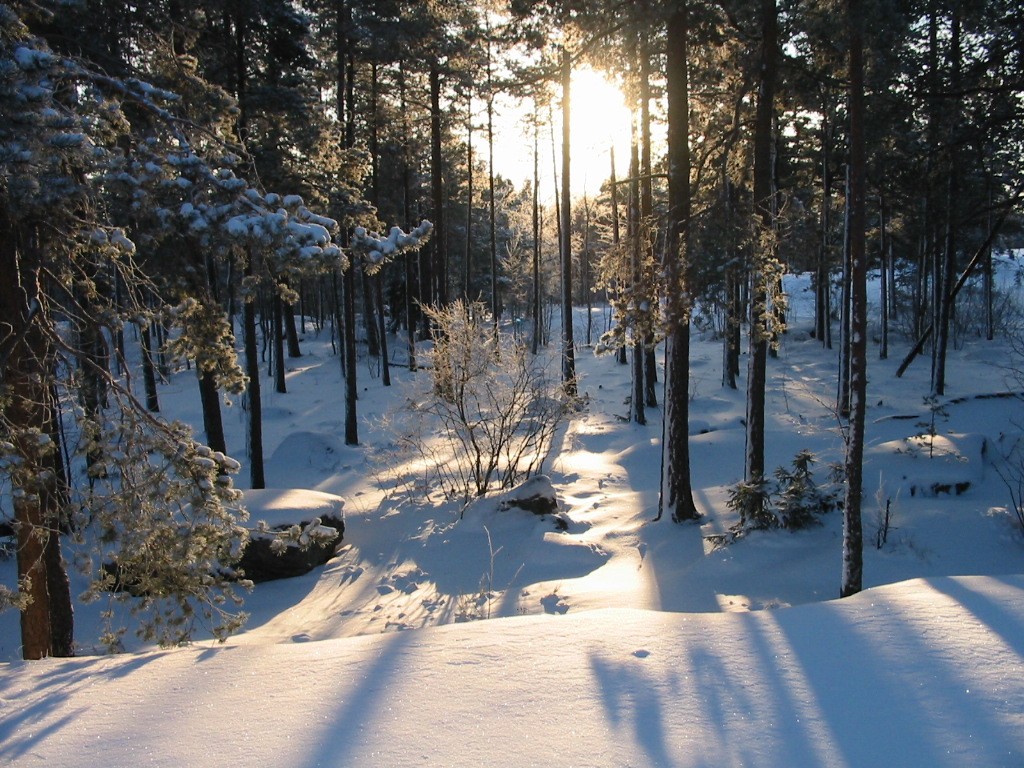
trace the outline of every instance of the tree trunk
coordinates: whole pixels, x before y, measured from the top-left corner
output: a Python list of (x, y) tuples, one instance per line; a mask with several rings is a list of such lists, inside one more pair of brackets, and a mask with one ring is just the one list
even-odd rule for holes
[(473, 243), (472, 229), (474, 206), (474, 176), (473, 127), (473, 98), (471, 94), (467, 97), (467, 118), (466, 122), (467, 136), (467, 168), (466, 229), (466, 233), (461, 293), (464, 302), (468, 305), (471, 300), (472, 259)]
[(581, 298), (586, 310), (585, 343), (587, 348), (592, 348), (593, 318), (592, 320), (593, 310), (590, 277), (590, 208), (586, 194), (584, 196), (583, 202), (584, 210), (584, 222), (583, 245), (580, 257), (580, 282)]
[(740, 279), (737, 268), (733, 266), (728, 268), (726, 272), (726, 326), (723, 341), (723, 384), (729, 388), (734, 390), (738, 388), (738, 380), (740, 373), (740, 356), (742, 313), (742, 304), (740, 296)]
[[(256, 336), (255, 297), (249, 296), (243, 305), (243, 332), (245, 365), (248, 378), (247, 390), (248, 400), (248, 449), (250, 469), (250, 488), (255, 489), (265, 488), (262, 424), (262, 413), (260, 371)], [(247, 257), (244, 273), (247, 278), (253, 275), (252, 254)]]
[(12, 503), (17, 544), (17, 569), (21, 587), (32, 601), (21, 613), (22, 656), (28, 660), (55, 655), (70, 655), (70, 591), (63, 586), (67, 579), (59, 549), (58, 530), (61, 514), (63, 472), (54, 471), (54, 451), (60, 451), (56, 442), (43, 445), (38, 433), (50, 435), (56, 432), (56, 403), (53, 397), (52, 351), (42, 329), (41, 308), (37, 301), (40, 253), (32, 235), (5, 218), (0, 224), (0, 315), (8, 326), (1, 342), (4, 359), (4, 384), (10, 398), (3, 412), (15, 453), (23, 461), (11, 470), (10, 487), (25, 493), (14, 494)]
[[(986, 340), (991, 342), (994, 338), (995, 325), (994, 306), (994, 295), (993, 250), (990, 244), (985, 251), (983, 273), (983, 287), (985, 307), (985, 314)], [(991, 208), (992, 202), (991, 175), (987, 180), (987, 186), (989, 209), (989, 213), (987, 217), (987, 230), (992, 231), (992, 219)]]
[[(762, 270), (772, 254), (764, 252), (763, 240), (771, 241), (771, 236), (755, 238), (754, 272), (750, 298), (750, 313), (745, 473), (745, 480), (750, 481), (765, 477), (765, 395), (769, 334), (769, 312), (766, 279)], [(774, 229), (772, 194), (772, 134), (778, 52), (778, 11), (775, 0), (760, 0), (762, 32), (760, 78), (754, 129), (754, 167), (753, 190), (755, 212), (754, 227), (758, 234), (768, 234)]]
[(815, 334), (820, 343), (827, 349), (832, 348), (831, 327), (829, 243), (830, 239), (831, 187), (830, 165), (831, 133), (829, 121), (829, 108), (827, 105), (823, 111), (821, 136), (822, 146), (822, 202), (820, 216), (820, 224), (821, 228), (815, 277)]
[(156, 369), (154, 360), (151, 330), (152, 324), (144, 319), (141, 324), (140, 339), (142, 355), (141, 360), (146, 404), (147, 410), (157, 414), (160, 410), (156, 381)]
[(342, 282), (343, 294), (343, 351), (345, 362), (345, 445), (358, 445), (357, 400), (357, 381), (356, 370), (357, 366), (355, 320), (355, 265), (351, 263), (344, 273)]
[(564, 392), (571, 398), (576, 398), (577, 388), (574, 349), (572, 289), (571, 226), (570, 153), (570, 88), (572, 68), (569, 50), (563, 46), (561, 53), (562, 119), (562, 175), (560, 220), (561, 224), (560, 242), (561, 264), (562, 338), (562, 377)]
[(439, 65), (432, 62), (429, 74), (430, 98), (431, 177), (431, 182), (434, 232), (431, 241), (433, 258), (432, 263), (423, 278), (422, 287), (427, 304), (447, 305), (446, 285), (447, 237), (444, 208), (444, 187), (440, 100), (441, 76)]
[[(935, 280), (940, 284), (938, 323), (936, 327), (936, 345), (933, 381), (933, 395), (944, 395), (945, 388), (946, 361), (955, 295), (952, 289), (955, 277), (957, 248), (959, 239), (957, 205), (959, 201), (960, 183), (956, 146), (960, 107), (958, 99), (953, 99), (951, 105), (944, 111), (947, 120), (946, 141), (948, 147), (946, 217), (944, 245), (941, 251), (941, 280)], [(959, 90), (961, 79), (961, 17), (958, 3), (952, 3), (950, 30), (950, 89), (954, 94)]]
[(382, 380), (383, 386), (391, 386), (389, 353), (388, 348), (382, 284), (383, 278), (382, 273), (378, 273), (371, 278), (375, 294), (376, 318), (380, 342), (380, 353)]
[(274, 371), (275, 385), (275, 391), (282, 394), (287, 392), (286, 386), (283, 329), (283, 303), (276, 285), (272, 289), (272, 312)]
[(663, 270), (666, 282), (665, 381), (661, 475), (658, 518), (667, 512), (675, 523), (698, 519), (700, 515), (693, 500), (690, 471), (688, 418), (689, 396), (689, 291), (687, 267), (691, 210), (690, 181), (688, 47), (688, 5), (684, 0), (677, 4), (667, 23), (667, 50), (666, 85), (668, 128), (669, 207)]
[[(542, 297), (540, 268), (541, 250), (541, 237), (539, 191), (539, 121), (535, 100), (534, 107), (532, 209), (533, 255), (532, 261), (533, 329), (531, 343), (531, 353), (536, 356), (540, 344), (542, 315), (541, 306)], [(617, 221), (615, 226), (617, 231)]]
[(880, 306), (881, 336), (879, 350), (879, 359), (888, 359), (888, 354), (889, 319), (890, 303), (888, 273), (887, 252), (889, 245), (888, 239), (886, 210), (884, 198), (880, 198), (880, 255), (879, 259), (880, 273)]
[(499, 282), (497, 248), (496, 208), (495, 189), (494, 158), (493, 103), (493, 97), (489, 95), (487, 104), (489, 169), (488, 174), (489, 205), (488, 209), (489, 225), (489, 245), (491, 288), (491, 309), (495, 332), (497, 332), (500, 320), (501, 307), (499, 289)]
[(850, 204), (850, 180), (848, 174), (846, 184), (847, 190), (846, 195), (847, 199), (844, 220), (843, 265), (840, 316), (840, 343), (837, 390), (837, 411), (841, 417), (846, 418), (850, 416), (850, 377), (851, 305), (852, 297), (851, 272), (850, 229), (851, 225), (850, 218), (851, 209)]
[[(420, 251), (407, 253), (404, 258), (405, 276), (404, 307), (406, 319), (407, 339), (407, 352), (409, 371), (417, 370), (416, 343), (417, 309), (416, 302), (422, 295), (419, 283), (418, 267), (421, 258)], [(404, 221), (408, 226), (411, 221), (412, 171), (407, 148), (403, 143), (401, 161), (403, 216)], [(400, 60), (398, 73), (400, 100), (400, 107), (405, 135), (409, 135), (410, 129), (407, 106), (404, 64)]]
[(726, 309), (725, 331), (723, 335), (723, 385), (734, 390), (738, 388), (738, 380), (740, 373), (740, 360), (741, 330), (743, 315), (740, 288), (740, 255), (735, 237), (731, 234), (734, 229), (734, 205), (735, 191), (728, 174), (727, 155), (723, 158), (722, 173), (722, 194), (725, 211), (725, 222), (729, 235), (727, 241), (727, 267), (725, 273), (726, 295), (725, 299)]
[(861, 0), (847, 0), (849, 47), (849, 210), (849, 228), (851, 280), (851, 415), (846, 462), (846, 496), (843, 510), (844, 520), (842, 582), (839, 596), (847, 597), (860, 591), (862, 587), (863, 555), (861, 509), (863, 477), (863, 459), (867, 385), (867, 322), (865, 228), (865, 165), (863, 39), (863, 13)]
[(642, 278), (641, 227), (639, 171), (639, 153), (634, 120), (632, 124), (629, 196), (627, 231), (630, 244), (631, 264), (631, 295), (632, 311), (635, 315), (632, 331), (632, 381), (631, 410), (632, 420), (639, 425), (646, 425), (644, 387), (644, 334), (640, 327), (640, 313), (638, 303)]
[[(618, 250), (620, 243), (620, 231), (618, 185), (616, 174), (614, 144), (609, 147), (610, 161), (610, 193), (612, 228), (612, 247)], [(616, 359), (619, 364), (627, 364), (625, 342), (618, 347), (616, 354)], [(616, 279), (615, 292), (617, 297), (621, 297), (622, 275)]]
[(373, 357), (379, 357), (381, 353), (381, 347), (376, 316), (375, 297), (371, 283), (371, 279), (364, 268), (359, 268), (358, 280), (362, 295), (362, 313), (366, 332), (367, 350), (369, 355)]
[[(650, 82), (650, 52), (649, 37), (646, 28), (642, 28), (640, 36), (640, 127), (641, 137), (640, 172), (640, 226), (646, 229), (654, 226), (651, 123), (650, 102), (652, 96)], [(655, 352), (655, 334), (652, 326), (647, 332), (643, 340), (644, 357), (643, 355), (644, 396), (646, 406), (654, 408), (658, 406), (657, 391), (657, 366)], [(644, 248), (643, 258), (645, 262), (654, 259), (653, 240), (644, 233), (641, 237)], [(647, 5), (646, 0), (643, 7), (646, 12)]]
[(215, 378), (212, 372), (203, 371), (197, 367), (197, 371), (205, 432), (207, 444), (212, 450), (227, 453), (220, 403), (220, 397)]
[(287, 356), (290, 358), (297, 358), (302, 356), (299, 341), (295, 315), (295, 305), (291, 303), (283, 302), (285, 332), (287, 345)]
[(44, 554), (46, 564), (52, 648), (51, 655), (55, 657), (69, 657), (74, 655), (74, 621), (70, 582), (61, 549), (60, 534), (69, 529), (69, 478), (61, 450), (60, 405), (55, 382), (50, 380), (45, 431), (53, 448), (45, 457), (50, 473), (50, 479), (45, 482), (42, 489), (44, 506), (54, 514), (50, 534), (46, 542)]

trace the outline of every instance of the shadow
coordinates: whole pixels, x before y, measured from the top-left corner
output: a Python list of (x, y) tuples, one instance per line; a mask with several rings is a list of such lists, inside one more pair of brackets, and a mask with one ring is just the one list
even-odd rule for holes
[(389, 687), (395, 684), (406, 668), (402, 662), (403, 650), (410, 644), (415, 633), (407, 632), (391, 632), (374, 645), (377, 650), (376, 656), (367, 664), (346, 670), (350, 680), (357, 678), (360, 682), (345, 690), (344, 699), (333, 714), (331, 724), (322, 729), (320, 739), (311, 739), (310, 749), (299, 764), (315, 768), (336, 763), (339, 753), (339, 745), (356, 745), (368, 729), (368, 725), (378, 719), (378, 709)]
[(697, 567), (705, 558), (703, 538), (699, 522), (678, 524), (666, 519), (656, 522), (648, 522), (638, 531), (643, 548), (643, 568), (648, 570), (647, 579), (657, 594), (655, 604), (659, 610), (693, 613), (717, 612), (721, 611), (715, 591), (707, 586), (704, 581), (688, 578), (688, 572)]
[[(80, 707), (65, 712), (68, 700), (78, 691), (91, 686), (91, 676), (100, 675), (108, 679), (125, 678), (166, 654), (166, 651), (130, 656), (74, 658), (33, 662), (14, 662), (0, 667), (4, 672), (0, 677), (0, 700), (6, 705), (0, 712), (0, 762), (12, 762), (29, 754), (45, 741), (59, 734), (65, 727), (72, 726), (89, 708)], [(21, 696), (28, 691), (29, 684), (34, 700), (30, 707), (18, 703)], [(44, 677), (36, 674), (40, 668), (35, 665), (57, 665)]]
[(602, 704), (609, 724), (615, 730), (627, 729), (652, 766), (667, 767), (678, 765), (670, 756), (666, 742), (664, 704), (659, 697), (655, 683), (640, 666), (641, 660), (633, 659), (625, 663), (614, 662), (594, 652), (590, 657), (591, 669), (600, 687)]
[[(957, 615), (935, 616), (942, 606), (888, 599), (887, 592), (872, 594), (869, 611), (862, 602), (859, 610), (793, 609), (772, 614), (792, 653), (791, 667), (800, 671), (817, 713), (830, 730), (830, 760), (844, 765), (972, 765), (966, 754), (1000, 756), (998, 764), (1023, 764), (1019, 739), (992, 718), (1002, 705), (987, 698), (992, 683), (975, 674), (969, 659), (978, 651), (956, 633), (961, 620)], [(1006, 760), (1016, 754), (1017, 762)]]
[[(743, 638), (752, 655), (750, 662), (760, 671), (760, 682), (775, 694), (764, 698), (774, 708), (770, 715), (762, 714), (763, 718), (775, 724), (772, 735), (777, 747), (772, 754), (773, 761), (780, 765), (823, 764), (829, 762), (828, 745), (828, 734), (821, 732), (827, 728), (815, 720), (819, 706), (818, 699), (805, 690), (798, 666), (779, 661), (792, 658), (775, 623), (773, 614), (767, 611), (756, 614), (742, 614), (736, 617), (745, 629)], [(694, 667), (700, 668), (701, 660), (694, 657)]]
[[(1006, 644), (1024, 660), (1024, 620), (1018, 615), (1014, 615), (985, 595), (971, 588), (961, 580), (953, 578), (930, 579), (928, 584), (935, 590), (955, 600), (968, 611), (989, 630), (999, 635)], [(995, 582), (1022, 592), (1022, 601), (1024, 601), (1024, 579), (1018, 575), (1005, 577), (985, 577), (984, 582)]]

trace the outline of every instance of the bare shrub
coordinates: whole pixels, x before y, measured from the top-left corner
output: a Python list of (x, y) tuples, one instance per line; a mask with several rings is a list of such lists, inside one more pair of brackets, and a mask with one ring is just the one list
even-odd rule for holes
[(393, 420), (398, 442), (419, 458), (426, 472), (450, 495), (467, 500), (494, 488), (505, 489), (541, 471), (552, 438), (565, 413), (565, 400), (540, 359), (531, 355), (521, 343), (497, 333), (482, 304), (457, 302), (447, 308), (423, 307), (431, 323), (434, 347), (428, 358), (431, 390), (422, 389), (407, 401), (403, 413)]

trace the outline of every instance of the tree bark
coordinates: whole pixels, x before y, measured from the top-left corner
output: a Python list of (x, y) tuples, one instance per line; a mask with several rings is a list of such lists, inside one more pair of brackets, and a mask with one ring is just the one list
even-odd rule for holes
[(690, 471), (688, 418), (689, 396), (689, 338), (690, 330), (687, 264), (691, 211), (690, 175), (688, 51), (689, 24), (687, 3), (683, 0), (675, 5), (667, 24), (667, 43), (666, 92), (668, 103), (668, 164), (669, 208), (663, 269), (666, 281), (665, 378), (661, 481), (658, 518), (667, 512), (675, 523), (698, 519), (700, 515), (693, 500)]
[[(247, 390), (249, 411), (248, 416), (248, 449), (250, 469), (250, 488), (255, 489), (265, 488), (264, 462), (262, 430), (261, 375), (257, 349), (255, 307), (255, 296), (249, 296), (243, 304), (243, 332), (245, 365), (248, 378)], [(253, 275), (252, 254), (247, 255), (244, 273), (247, 278)]]
[(299, 341), (295, 315), (295, 305), (284, 301), (283, 305), (284, 315), (283, 315), (285, 335), (287, 347), (287, 356), (290, 358), (297, 358), (302, 356)]
[(142, 354), (141, 359), (146, 404), (147, 410), (157, 414), (160, 410), (158, 394), (156, 384), (156, 369), (154, 359), (151, 329), (152, 325), (150, 321), (143, 320), (140, 333)]
[[(645, 228), (654, 226), (651, 123), (650, 102), (652, 96), (650, 81), (650, 47), (649, 36), (646, 28), (642, 28), (639, 41), (640, 69), (640, 131), (641, 135), (640, 174), (640, 226)], [(649, 328), (643, 340), (643, 368), (645, 405), (652, 408), (658, 406), (657, 391), (657, 366), (655, 352), (655, 336), (653, 328)], [(645, 235), (641, 237), (645, 252), (641, 255), (645, 261), (654, 259), (653, 240)], [(642, 10), (647, 11), (647, 4), (645, 0)]]
[(283, 329), (283, 302), (275, 284), (272, 288), (272, 314), (274, 367), (275, 391), (282, 394), (287, 392), (285, 373), (285, 367)]
[(574, 348), (572, 286), (571, 226), (570, 155), (570, 99), (572, 64), (568, 49), (563, 47), (561, 53), (562, 119), (562, 175), (560, 220), (561, 224), (560, 243), (561, 265), (562, 341), (562, 374), (563, 388), (567, 396), (575, 399), (577, 388)]
[[(404, 258), (405, 286), (404, 297), (407, 337), (407, 354), (409, 370), (416, 371), (417, 367), (416, 345), (417, 309), (416, 302), (421, 296), (418, 266), (421, 262), (421, 251), (407, 253)], [(403, 144), (401, 154), (403, 219), (407, 226), (411, 223), (412, 187), (412, 171), (407, 146)], [(409, 135), (410, 129), (407, 106), (405, 73), (404, 64), (399, 62), (398, 76), (399, 84), (400, 107), (405, 135)]]
[(212, 450), (227, 453), (220, 403), (220, 397), (214, 374), (197, 368), (204, 426), (207, 444)]
[[(760, 80), (755, 116), (753, 193), (755, 210), (754, 227), (758, 235), (767, 235), (774, 229), (772, 195), (772, 134), (778, 52), (778, 11), (775, 0), (760, 0), (762, 30)], [(765, 395), (769, 334), (767, 326), (769, 312), (766, 279), (760, 272), (770, 254), (764, 253), (763, 237), (755, 238), (755, 262), (750, 304), (751, 313), (749, 339), (745, 477), (747, 481), (763, 478), (765, 469)]]
[(830, 282), (829, 246), (831, 222), (831, 174), (830, 170), (831, 156), (831, 132), (829, 118), (829, 108), (826, 104), (823, 114), (821, 134), (822, 150), (822, 200), (820, 216), (820, 224), (821, 228), (815, 277), (815, 334), (820, 343), (827, 349), (832, 348), (831, 329)]
[[(946, 140), (948, 150), (946, 188), (947, 192), (945, 233), (944, 244), (941, 250), (941, 279), (935, 280), (940, 286), (933, 381), (933, 395), (945, 394), (946, 361), (955, 296), (951, 288), (954, 282), (959, 235), (957, 205), (959, 201), (960, 183), (957, 153), (957, 135), (961, 104), (955, 98), (945, 112), (947, 121)], [(959, 4), (954, 2), (951, 10), (949, 51), (950, 67), (950, 90), (955, 93), (959, 90), (961, 79), (961, 20)]]
[[(71, 609), (69, 589), (59, 546), (63, 473), (55, 470), (55, 457), (48, 452), (59, 450), (52, 436), (56, 431), (56, 403), (53, 397), (52, 351), (42, 328), (44, 308), (38, 302), (41, 257), (33, 233), (3, 217), (0, 223), (0, 317), (6, 319), (0, 346), (4, 359), (4, 384), (10, 399), (3, 412), (15, 451), (24, 461), (10, 475), (11, 490), (25, 491), (15, 495), (12, 502), (17, 544), (17, 568), (19, 580), (31, 601), (21, 613), (22, 656), (27, 660), (56, 655), (70, 655)], [(48, 446), (39, 439), (40, 433), (52, 438)]]
[(632, 123), (629, 196), (627, 230), (630, 246), (632, 311), (636, 316), (632, 331), (632, 379), (631, 412), (633, 422), (642, 425), (646, 425), (645, 401), (644, 348), (644, 334), (640, 327), (640, 313), (638, 303), (642, 278), (641, 227), (639, 169), (639, 152), (634, 119)]
[(542, 299), (540, 266), (541, 252), (541, 237), (539, 191), (539, 120), (535, 100), (534, 110), (532, 209), (533, 256), (532, 261), (532, 308), (533, 329), (531, 343), (531, 351), (534, 356), (538, 353), (541, 334), (542, 312), (541, 305)]
[(879, 359), (887, 359), (889, 342), (889, 321), (890, 303), (888, 273), (888, 256), (889, 240), (887, 228), (888, 223), (886, 215), (886, 208), (884, 198), (880, 198), (880, 221), (879, 225), (880, 235), (880, 255), (879, 259), (880, 273), (880, 308), (881, 336), (879, 350)]
[(444, 208), (444, 185), (440, 103), (441, 75), (439, 65), (432, 62), (429, 73), (430, 105), (431, 173), (431, 187), (434, 231), (431, 240), (433, 259), (428, 272), (423, 278), (422, 288), (425, 292), (425, 298), (428, 304), (447, 305), (447, 241), (446, 220)]
[(342, 286), (343, 298), (343, 353), (345, 361), (345, 445), (358, 445), (357, 396), (357, 380), (356, 371), (357, 365), (355, 323), (355, 264), (350, 264), (343, 274)]
[(847, 0), (847, 18), (849, 41), (849, 227), (848, 231), (851, 275), (851, 308), (850, 369), (851, 416), (846, 461), (846, 494), (844, 506), (843, 564), (840, 597), (848, 597), (862, 589), (863, 553), (861, 509), (863, 478), (863, 461), (867, 384), (867, 258), (865, 244), (866, 201), (864, 120), (863, 15), (862, 0)]
[(473, 139), (473, 98), (471, 93), (467, 99), (467, 118), (466, 122), (467, 136), (467, 143), (466, 156), (467, 168), (466, 181), (467, 185), (466, 208), (466, 232), (461, 294), (464, 302), (468, 305), (471, 300), (470, 296), (472, 273), (473, 230), (474, 194), (474, 162)]

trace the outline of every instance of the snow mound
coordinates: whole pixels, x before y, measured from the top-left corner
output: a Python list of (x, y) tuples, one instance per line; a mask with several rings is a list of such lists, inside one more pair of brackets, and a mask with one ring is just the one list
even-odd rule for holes
[(298, 489), (262, 489), (243, 491), (243, 505), (248, 511), (250, 524), (263, 520), (270, 528), (318, 518), (325, 519), (330, 518), (343, 519), (344, 499), (339, 496), (312, 490)]
[[(853, 598), (773, 611), (739, 614), (677, 614), (625, 609), (520, 617), (345, 639), (252, 645), (202, 646), (166, 652), (0, 665), (0, 762), (91, 766), (150, 764), (163, 766), (362, 765), (410, 766), (637, 765), (674, 766), (743, 765), (795, 768), (826, 765), (1005, 766), (1024, 764), (1024, 576), (919, 579), (867, 591)], [(569, 728), (552, 726), (552, 714), (569, 713)]]
[(963, 495), (983, 479), (985, 458), (988, 442), (984, 435), (974, 433), (924, 434), (884, 442), (866, 451), (866, 455), (873, 458), (876, 466), (881, 467), (881, 482), (889, 495), (916, 496)]
[(288, 435), (274, 452), (266, 466), (267, 482), (280, 487), (293, 486), (314, 485), (328, 475), (333, 473), (338, 469), (343, 453), (343, 445), (332, 435), (324, 433), (299, 431)]

